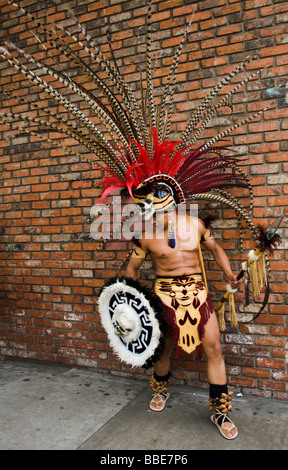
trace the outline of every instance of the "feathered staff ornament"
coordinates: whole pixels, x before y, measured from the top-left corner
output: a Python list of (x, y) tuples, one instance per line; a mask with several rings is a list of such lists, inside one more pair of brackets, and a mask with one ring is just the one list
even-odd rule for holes
[[(277, 231), (282, 221), (284, 216), (281, 216), (266, 228), (259, 224), (255, 230), (256, 234), (254, 238), (255, 242), (255, 249), (252, 249), (248, 254), (248, 260), (242, 264), (242, 268), (237, 277), (237, 281), (243, 278), (245, 274), (248, 274), (252, 285), (253, 299), (257, 300), (260, 294), (261, 288), (265, 287), (264, 299), (259, 311), (252, 320), (253, 321), (259, 316), (264, 309), (268, 301), (270, 290), (270, 286), (268, 276), (266, 269), (266, 258), (267, 254), (272, 255), (274, 251), (281, 242), (281, 238)], [(226, 292), (215, 308), (218, 313), (219, 319), (219, 326), (221, 331), (225, 331), (226, 327), (225, 320), (225, 301), (229, 300), (229, 312), (232, 326), (237, 326), (237, 320), (235, 311), (234, 296), (238, 289), (233, 289), (229, 283), (226, 288)], [(246, 306), (250, 300), (247, 297), (248, 279), (245, 286), (246, 290)]]
[[(1, 112), (0, 117), (3, 122), (19, 132), (38, 137), (84, 159), (103, 172), (101, 200), (115, 190), (124, 190), (134, 198), (136, 190), (151, 182), (161, 183), (168, 188), (176, 205), (185, 201), (203, 201), (223, 204), (234, 210), (238, 219), (243, 220), (253, 233), (255, 228), (249, 213), (236, 198), (227, 191), (236, 186), (249, 188), (252, 208), (252, 189), (247, 177), (239, 166), (240, 160), (228, 153), (230, 149), (223, 146), (224, 139), (236, 129), (259, 116), (266, 108), (247, 116), (203, 143), (197, 143), (201, 135), (221, 108), (229, 106), (232, 96), (251, 79), (260, 74), (261, 68), (232, 86), (232, 79), (242, 73), (253, 58), (248, 58), (237, 66), (215, 86), (192, 112), (182, 133), (177, 141), (170, 140), (170, 131), (178, 65), (182, 49), (189, 29), (189, 25), (180, 42), (172, 61), (158, 110), (154, 98), (151, 47), (152, 30), (151, 26), (152, 0), (148, 1), (146, 44), (146, 90), (142, 90), (142, 99), (140, 103), (120, 72), (112, 52), (110, 61), (104, 54), (74, 16), (73, 34), (47, 16), (47, 23), (37, 18), (15, 2), (7, 0), (9, 4), (28, 17), (36, 32), (32, 33), (46, 53), (46, 59), (42, 63), (26, 51), (8, 41), (1, 50), (1, 58), (21, 73), (58, 105), (59, 111), (55, 111), (28, 98), (19, 97), (9, 91), (3, 91), (4, 96), (26, 104), (33, 112)], [(76, 77), (62, 67), (67, 63), (77, 67)], [(58, 136), (71, 138), (75, 143), (74, 147), (64, 143)], [(88, 86), (84, 86), (81, 74), (89, 78)], [(53, 138), (48, 134), (57, 131), (57, 138)], [(147, 109), (143, 104), (147, 93)], [(224, 92), (225, 86), (229, 86), (229, 91)], [(71, 92), (76, 99), (70, 100)], [(58, 54), (52, 54), (56, 48)]]

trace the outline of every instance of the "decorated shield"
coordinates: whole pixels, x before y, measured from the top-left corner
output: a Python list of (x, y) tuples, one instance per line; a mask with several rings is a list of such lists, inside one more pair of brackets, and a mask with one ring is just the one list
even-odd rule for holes
[(164, 307), (162, 302), (156, 294), (141, 283), (132, 279), (131, 278), (111, 278), (101, 290), (98, 301), (99, 311), (101, 318), (102, 325), (106, 331), (111, 347), (120, 360), (134, 367), (150, 367), (162, 354), (168, 329), (167, 323), (165, 320)]

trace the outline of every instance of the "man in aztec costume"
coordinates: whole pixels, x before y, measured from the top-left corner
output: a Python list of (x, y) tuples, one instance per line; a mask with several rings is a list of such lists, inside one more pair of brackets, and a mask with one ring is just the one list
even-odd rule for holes
[[(154, 365), (154, 372), (150, 383), (153, 391), (153, 397), (150, 403), (150, 408), (155, 411), (162, 411), (170, 395), (168, 382), (170, 374), (170, 360), (177, 340), (177, 354), (181, 359), (181, 351), (191, 354), (196, 350), (198, 359), (202, 358), (202, 347), (205, 352), (211, 400), (219, 398), (228, 403), (229, 412), (231, 408), (230, 400), (231, 394), (227, 388), (226, 372), (220, 342), (220, 334), (217, 319), (208, 291), (200, 244), (211, 252), (220, 268), (224, 271), (227, 280), (234, 290), (239, 282), (236, 275), (232, 272), (228, 258), (224, 251), (215, 240), (211, 232), (200, 219), (177, 212), (175, 204), (170, 192), (163, 190), (159, 184), (160, 189), (148, 193), (147, 199), (153, 198), (155, 224), (153, 233), (146, 231), (134, 249), (126, 270), (126, 276), (136, 279), (138, 270), (149, 253), (152, 258), (156, 274), (155, 292), (166, 306), (173, 310), (176, 326), (176, 335), (172, 334), (167, 338), (164, 351), (160, 358)], [(238, 430), (226, 416), (221, 429), (227, 438), (235, 438)], [(156, 229), (163, 228), (163, 236), (156, 237)], [(144, 197), (134, 197), (135, 204)], [(218, 421), (223, 420), (223, 414), (219, 415)]]
[[(199, 141), (201, 134), (222, 107), (231, 107), (231, 98), (243, 85), (258, 74), (260, 70), (231, 86), (233, 78), (244, 71), (251, 58), (240, 64), (208, 93), (197, 108), (193, 110), (184, 130), (176, 140), (171, 137), (170, 130), (179, 59), (189, 27), (179, 42), (179, 46), (174, 56), (159, 105), (155, 105), (153, 85), (153, 72), (151, 52), (151, 2), (148, 1), (146, 43), (146, 87), (141, 81), (142, 99), (140, 104), (120, 73), (111, 48), (111, 60), (107, 59), (70, 10), (74, 23), (73, 34), (49, 18), (46, 24), (16, 3), (6, 0), (10, 5), (28, 18), (37, 31), (36, 37), (47, 54), (47, 62), (39, 62), (27, 52), (8, 42), (1, 50), (1, 58), (29, 79), (57, 103), (61, 112), (55, 112), (36, 103), (32, 99), (16, 97), (8, 90), (3, 90), (4, 98), (26, 103), (43, 118), (28, 112), (19, 114), (1, 111), (1, 120), (22, 133), (34, 135), (88, 161), (92, 165), (104, 172), (102, 200), (114, 190), (121, 190), (121, 194), (132, 199), (145, 219), (153, 220), (152, 229), (138, 239), (128, 263), (124, 279), (112, 279), (104, 287), (99, 296), (99, 312), (110, 341), (120, 359), (134, 366), (155, 366), (151, 381), (153, 396), (150, 406), (154, 411), (162, 411), (169, 396), (170, 357), (176, 341), (178, 356), (183, 351), (201, 356), (203, 348), (206, 355), (210, 396), (211, 419), (226, 439), (236, 438), (238, 432), (227, 413), (232, 410), (231, 399), (232, 393), (228, 390), (217, 319), (208, 291), (201, 252), (201, 245), (212, 253), (228, 282), (227, 291), (216, 308), (222, 325), (224, 318), (224, 302), (227, 297), (231, 307), (232, 323), (236, 324), (233, 296), (243, 274), (248, 273), (256, 297), (260, 291), (255, 267), (258, 260), (261, 270), (260, 280), (266, 287), (266, 303), (269, 291), (269, 277), (265, 273), (266, 251), (270, 253), (279, 241), (276, 236), (271, 237), (262, 226), (255, 227), (251, 219), (252, 195), (249, 181), (239, 166), (240, 160), (227, 146), (225, 138), (235, 129), (260, 115), (263, 110), (234, 124), (203, 143)], [(234, 210), (241, 229), (243, 224), (252, 232), (256, 246), (238, 276), (232, 272), (228, 258), (214, 238), (207, 221), (187, 215), (180, 208), (185, 204), (204, 202), (218, 203)], [(155, 294), (147, 290), (136, 279), (138, 270), (148, 255), (153, 259), (156, 275)], [(88, 77), (92, 86), (86, 87), (63, 68), (61, 61), (48, 51), (56, 47), (64, 63), (76, 64), (78, 77), (81, 71)], [(238, 199), (229, 193), (229, 188), (247, 188), (251, 197), (250, 211), (244, 208)], [(75, 140), (75, 148), (66, 146), (58, 140), (51, 140), (48, 134), (52, 129)], [(70, 92), (77, 94), (99, 123), (89, 118), (75, 100), (69, 101)], [(145, 312), (135, 317), (138, 293)], [(145, 340), (141, 341), (141, 355), (137, 354), (142, 327), (146, 327)], [(50, 76), (62, 85), (56, 88), (44, 76)], [(158, 226), (162, 231), (162, 238), (153, 236)], [(223, 94), (223, 88), (228, 85), (230, 90)], [(126, 305), (125, 301), (128, 297), (134, 301)], [(128, 356), (121, 352), (126, 347)]]

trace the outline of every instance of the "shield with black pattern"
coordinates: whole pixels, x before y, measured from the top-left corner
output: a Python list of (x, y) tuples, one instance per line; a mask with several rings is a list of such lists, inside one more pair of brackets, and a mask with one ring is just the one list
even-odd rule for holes
[(168, 324), (165, 317), (165, 307), (159, 297), (150, 289), (138, 281), (124, 277), (120, 278), (116, 277), (109, 280), (100, 291), (98, 302), (102, 325), (106, 331), (110, 345), (120, 360), (134, 367), (139, 367), (150, 368), (160, 357), (164, 350), (165, 340), (169, 330)]

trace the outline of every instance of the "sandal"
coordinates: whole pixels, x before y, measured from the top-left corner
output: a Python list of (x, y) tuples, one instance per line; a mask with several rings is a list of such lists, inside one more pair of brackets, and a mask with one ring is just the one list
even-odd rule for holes
[(162, 411), (165, 407), (167, 401), (170, 396), (169, 391), (169, 379), (170, 373), (162, 377), (158, 376), (154, 373), (151, 378), (150, 383), (153, 393), (153, 397), (150, 403), (150, 409), (157, 412)]
[[(215, 424), (223, 437), (229, 440), (235, 439), (238, 435), (238, 431), (236, 427), (229, 417), (228, 418), (227, 414), (222, 413), (217, 411), (214, 415), (210, 416), (211, 421)], [(233, 436), (228, 437), (230, 436), (227, 435), (231, 433), (235, 428), (236, 432)], [(221, 424), (218, 422), (221, 417), (220, 423), (221, 421)], [(228, 423), (229, 427), (227, 425)]]
[[(238, 430), (234, 424), (228, 416), (228, 414), (232, 409), (231, 398), (232, 400), (233, 392), (228, 390), (228, 393), (222, 393), (220, 397), (213, 398), (209, 398), (210, 411), (214, 410), (214, 415), (210, 416), (211, 421), (215, 424), (223, 437), (229, 440), (235, 439), (238, 435)], [(235, 431), (235, 434), (231, 436), (231, 432)]]
[(157, 393), (159, 394), (154, 394), (154, 395), (150, 403), (150, 409), (153, 411), (159, 412), (163, 410), (165, 407), (166, 403), (170, 396), (170, 394), (169, 393), (165, 394), (161, 394)]

